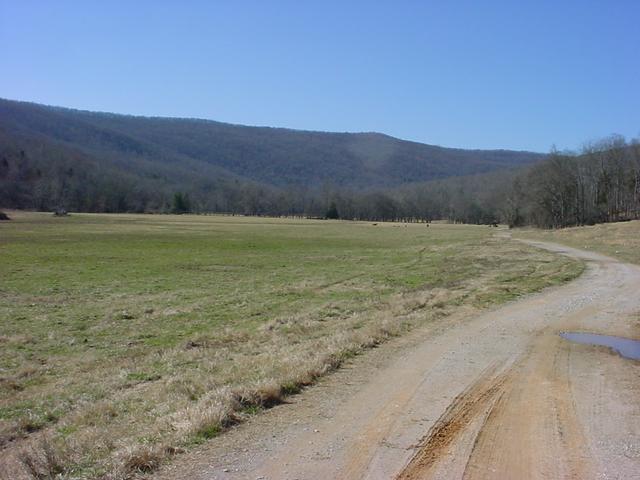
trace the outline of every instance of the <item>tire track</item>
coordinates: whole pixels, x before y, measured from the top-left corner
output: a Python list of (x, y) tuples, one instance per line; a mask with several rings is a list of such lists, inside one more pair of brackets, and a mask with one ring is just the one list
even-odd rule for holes
[(592, 478), (594, 469), (589, 460), (590, 454), (589, 448), (576, 413), (570, 384), (568, 346), (562, 343), (554, 330), (550, 329), (535, 341), (532, 352), (515, 369), (501, 399), (496, 405), (479, 432), (465, 468), (463, 478), (471, 480), (501, 478), (554, 478), (577, 479)]
[(504, 386), (510, 376), (510, 369), (496, 374), (497, 367), (493, 366), (464, 391), (456, 397), (443, 414), (423, 438), (417, 447), (418, 451), (403, 470), (395, 479), (400, 480), (415, 480), (423, 478), (429, 474), (431, 469), (447, 452), (451, 446), (478, 417), (488, 418), (494, 406), (504, 394)]
[(510, 367), (500, 372), (494, 367), (485, 372), (468, 388), (456, 397), (419, 443), (418, 450), (401, 472), (396, 476), (396, 480), (413, 480), (433, 478), (462, 478), (471, 480), (501, 478), (561, 478), (582, 479), (591, 477), (592, 467), (588, 459), (589, 449), (576, 414), (571, 392), (568, 350), (553, 330), (549, 329), (534, 339), (529, 349)]

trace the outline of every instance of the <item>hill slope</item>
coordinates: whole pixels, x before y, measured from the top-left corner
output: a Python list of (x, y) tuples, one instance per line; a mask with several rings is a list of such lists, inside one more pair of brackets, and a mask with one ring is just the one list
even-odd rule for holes
[(275, 186), (294, 185), (315, 186), (327, 181), (339, 186), (362, 188), (395, 186), (406, 183), (484, 172), (533, 162), (542, 158), (541, 154), (500, 150), (467, 150), (446, 148), (405, 141), (377, 133), (332, 133), (234, 125), (205, 120), (130, 116), (82, 111), (0, 99), (0, 132), (20, 143), (34, 142), (52, 150), (71, 149), (107, 167), (149, 178), (165, 176), (167, 181), (173, 182), (172, 178), (188, 181), (205, 176), (221, 176), (238, 177)]

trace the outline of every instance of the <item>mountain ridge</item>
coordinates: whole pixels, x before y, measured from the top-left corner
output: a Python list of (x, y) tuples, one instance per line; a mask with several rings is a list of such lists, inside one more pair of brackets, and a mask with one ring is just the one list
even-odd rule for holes
[(264, 126), (249, 126), (226, 123), (208, 119), (195, 119), (172, 117), (152, 117), (88, 111), (0, 99), (0, 125), (11, 132), (43, 136), (51, 140), (65, 143), (100, 156), (115, 154), (123, 156), (181, 155), (222, 168), (230, 173), (256, 181), (279, 186), (294, 184), (309, 186), (329, 180), (346, 187), (378, 187), (395, 186), (413, 181), (423, 181), (450, 176), (487, 172), (507, 166), (513, 166), (542, 159), (545, 155), (527, 151), (464, 149), (437, 146), (401, 139), (380, 132), (328, 132)]
[(254, 129), (278, 130), (296, 133), (323, 134), (348, 135), (377, 136), (398, 141), (450, 150), (481, 152), (510, 152), (539, 155), (546, 155), (545, 153), (522, 149), (492, 148), (466, 148), (446, 146), (397, 137), (383, 132), (375, 131), (343, 131), (321, 130), (265, 125), (254, 125), (222, 121), (199, 117), (168, 116), (162, 115), (145, 115), (95, 110), (90, 110), (82, 108), (67, 107), (23, 100), (17, 100), (0, 97), (0, 102), (7, 102), (56, 110), (109, 117), (125, 117), (142, 120), (161, 120), (211, 123), (233, 127), (240, 127)]
[(138, 116), (70, 109), (0, 98), (0, 206), (47, 209), (53, 205), (68, 204), (85, 211), (155, 211), (164, 210), (175, 192), (186, 192), (197, 198), (202, 209), (224, 210), (230, 203), (237, 205), (241, 197), (245, 203), (255, 204), (256, 191), (316, 191), (329, 188), (361, 191), (396, 188), (404, 185), (452, 177), (486, 173), (529, 165), (546, 158), (542, 153), (503, 150), (469, 150), (435, 146), (400, 139), (378, 132), (341, 133), (229, 124), (212, 120)]

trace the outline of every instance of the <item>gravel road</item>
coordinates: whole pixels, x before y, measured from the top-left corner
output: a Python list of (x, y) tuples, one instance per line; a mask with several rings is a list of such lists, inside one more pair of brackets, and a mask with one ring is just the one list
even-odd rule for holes
[(563, 331), (583, 331), (640, 339), (640, 268), (597, 254), (543, 242), (528, 242), (536, 246), (587, 261), (587, 270), (580, 278), (564, 286), (544, 291), (477, 316), (461, 313), (397, 339), (357, 359), (286, 404), (271, 409), (181, 458), (161, 472), (157, 478), (198, 480), (203, 479), (496, 479), (557, 478), (640, 479), (640, 362), (622, 358), (607, 348), (569, 343), (557, 334)]

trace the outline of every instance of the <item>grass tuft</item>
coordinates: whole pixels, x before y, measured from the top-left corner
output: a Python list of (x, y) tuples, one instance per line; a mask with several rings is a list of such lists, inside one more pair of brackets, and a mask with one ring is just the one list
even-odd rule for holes
[(163, 458), (165, 458), (166, 453), (165, 449), (143, 445), (132, 448), (123, 453), (120, 460), (124, 472), (128, 474), (143, 473), (150, 473), (158, 469), (162, 463)]
[(39, 480), (52, 480), (57, 478), (66, 473), (70, 458), (67, 451), (67, 448), (59, 443), (56, 445), (47, 437), (43, 437), (36, 443), (23, 450), (19, 458), (26, 472), (31, 478)]

